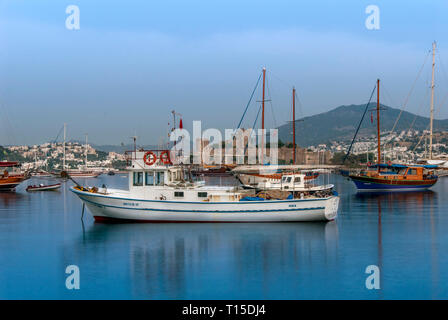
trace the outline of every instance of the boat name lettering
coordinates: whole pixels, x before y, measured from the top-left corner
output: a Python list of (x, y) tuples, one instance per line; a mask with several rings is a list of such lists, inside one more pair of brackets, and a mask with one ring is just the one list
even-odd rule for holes
[(128, 206), (139, 206), (139, 203), (125, 202), (124, 201), (123, 205)]

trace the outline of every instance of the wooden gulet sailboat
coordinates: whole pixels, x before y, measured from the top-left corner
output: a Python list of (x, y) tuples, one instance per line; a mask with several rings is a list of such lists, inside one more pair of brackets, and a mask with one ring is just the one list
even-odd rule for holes
[(367, 170), (363, 170), (358, 174), (352, 174), (348, 176), (355, 184), (359, 192), (360, 191), (374, 192), (381, 191), (407, 191), (424, 190), (430, 188), (437, 182), (438, 178), (434, 173), (434, 169), (438, 166), (428, 165), (413, 165), (393, 164), (389, 162), (387, 164), (381, 163), (381, 148), (380, 125), (380, 81), (378, 78), (376, 87), (377, 93), (377, 106), (376, 110), (377, 118), (377, 164), (373, 165), (368, 165)]

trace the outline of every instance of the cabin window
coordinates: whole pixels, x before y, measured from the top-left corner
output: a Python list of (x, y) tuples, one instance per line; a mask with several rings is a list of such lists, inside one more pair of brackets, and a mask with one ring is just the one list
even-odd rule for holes
[(283, 182), (286, 182), (286, 179), (288, 178), (284, 177), (282, 179)]
[(175, 191), (174, 194), (175, 197), (184, 197), (184, 192), (179, 191)]
[(136, 186), (143, 186), (143, 172), (134, 172), (133, 177), (133, 185)]
[(201, 198), (206, 198), (208, 196), (207, 192), (198, 192), (198, 197)]
[(153, 172), (145, 172), (145, 185), (154, 185), (154, 176)]
[(300, 183), (301, 181), (300, 177), (295, 177), (294, 182), (296, 183)]
[(417, 174), (417, 170), (415, 169), (409, 169), (408, 174), (411, 175), (416, 175)]
[(164, 172), (157, 172), (156, 175), (156, 185), (163, 185), (164, 183)]
[(291, 177), (288, 177), (286, 182), (288, 183), (291, 182)]

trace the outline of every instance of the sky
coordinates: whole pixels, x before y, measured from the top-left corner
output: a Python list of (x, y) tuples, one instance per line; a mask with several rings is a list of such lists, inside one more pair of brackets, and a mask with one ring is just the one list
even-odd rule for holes
[[(0, 0), (0, 144), (36, 144), (54, 140), (63, 125), (67, 123), (68, 139), (83, 140), (86, 133), (93, 144), (131, 144), (130, 136), (137, 135), (140, 144), (156, 144), (166, 140), (173, 110), (182, 115), (184, 127), (191, 129), (193, 120), (202, 120), (202, 128), (236, 128), (262, 69), (267, 68), (267, 92), (266, 127), (278, 127), (291, 119), (291, 90), (294, 85), (298, 93), (297, 118), (327, 111), (341, 105), (366, 103), (377, 78), (381, 79), (381, 103), (425, 116), (429, 116), (429, 92), (431, 73), (431, 58), (428, 54), (433, 40), (437, 41), (435, 88), (436, 118), (448, 118), (448, 22), (448, 2), (444, 0), (423, 1), (377, 0), (252, 1), (236, 0), (193, 1), (111, 0)], [(66, 29), (66, 7), (75, 4), (80, 10), (80, 30)], [(252, 127), (262, 98), (259, 85), (242, 127)], [(365, 27), (367, 5), (376, 5), (379, 9), (379, 30), (370, 30)]]

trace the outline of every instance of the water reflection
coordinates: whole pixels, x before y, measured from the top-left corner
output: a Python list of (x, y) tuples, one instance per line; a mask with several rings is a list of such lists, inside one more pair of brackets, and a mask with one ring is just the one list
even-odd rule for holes
[[(448, 202), (445, 195), (448, 191), (448, 179), (441, 179), (432, 191), (411, 193), (357, 194), (352, 183), (336, 176), (331, 176), (341, 196), (340, 216), (333, 223), (249, 224), (123, 224), (113, 225), (95, 224), (88, 210), (81, 223), (82, 203), (67, 189), (69, 182), (57, 192), (27, 193), (21, 185), (16, 193), (0, 193), (0, 296), (8, 298), (128, 299), (132, 298), (237, 299), (410, 299), (447, 298), (448, 273), (444, 272), (448, 265), (448, 239), (445, 232), (448, 227)], [(65, 289), (65, 267), (71, 264), (79, 265), (81, 272), (81, 290), (72, 292)], [(365, 267), (376, 263), (381, 269), (381, 290), (366, 290)], [(85, 180), (86, 184), (126, 188), (127, 178), (102, 176), (96, 179)]]
[(2, 205), (2, 210), (9, 211), (15, 207), (18, 203), (24, 199), (24, 195), (14, 192), (0, 192), (0, 201)]
[[(286, 224), (161, 224), (94, 224), (86, 229), (84, 237), (78, 240), (71, 252), (78, 261), (100, 264), (113, 260), (112, 256), (125, 253), (134, 296), (141, 298), (177, 298), (194, 297), (194, 290), (202, 290), (209, 285), (208, 281), (219, 279), (235, 282), (241, 287), (257, 285), (262, 296), (269, 296), (273, 282), (282, 281), (282, 274), (288, 273), (292, 270), (298, 271), (320, 265), (334, 264), (337, 260), (338, 238), (338, 228), (335, 222), (324, 223)], [(210, 289), (212, 294), (219, 295), (219, 290)], [(126, 243), (126, 248), (121, 247)]]

